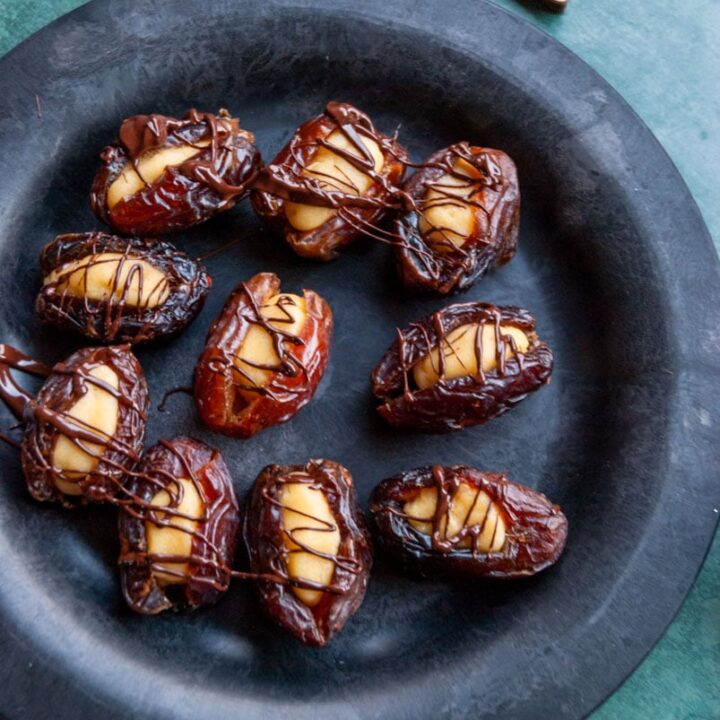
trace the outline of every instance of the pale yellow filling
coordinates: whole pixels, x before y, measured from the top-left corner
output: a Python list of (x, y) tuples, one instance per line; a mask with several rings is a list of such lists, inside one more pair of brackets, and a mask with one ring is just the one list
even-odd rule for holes
[[(481, 177), (480, 172), (464, 159), (458, 158), (453, 163), (453, 168), (457, 174), (445, 174), (433, 182), (434, 187), (430, 188), (425, 196), (423, 213), (419, 221), (419, 230), (429, 244), (438, 252), (448, 252), (457, 247), (462, 247), (475, 228), (475, 207), (468, 203), (478, 191), (477, 179)], [(448, 195), (459, 200), (452, 200)]]
[[(496, 504), (492, 502), (488, 494), (467, 483), (461, 483), (456, 493), (452, 496), (447, 514), (441, 517), (438, 530), (439, 537), (443, 540), (455, 538), (464, 528), (482, 528), (475, 542), (475, 550), (482, 553), (497, 552), (501, 550), (505, 542), (506, 532), (505, 522)], [(409, 516), (408, 522), (425, 535), (431, 535), (433, 531), (433, 522), (437, 508), (438, 490), (434, 487), (421, 488), (417, 495), (403, 506), (404, 513)], [(457, 543), (459, 547), (473, 547), (473, 535), (469, 534)]]
[[(373, 181), (369, 175), (356, 168), (352, 163), (324, 146), (316, 150), (308, 166), (302, 172), (302, 176), (315, 178), (323, 188), (360, 196), (369, 189)], [(335, 215), (336, 211), (326, 207), (288, 202), (284, 207), (289, 222), (295, 229), (303, 232), (313, 230), (321, 226)], [(341, 130), (335, 130), (326, 139), (328, 143), (357, 157), (363, 157), (362, 153), (347, 137)], [(379, 145), (374, 140), (362, 135), (362, 141), (372, 156), (374, 163), (374, 171), (380, 172), (385, 161)]]
[(169, 283), (162, 272), (146, 261), (120, 253), (101, 253), (67, 263), (51, 272), (44, 280), (44, 285), (57, 283), (57, 291), (75, 297), (82, 297), (95, 301), (124, 300), (126, 306), (152, 308), (164, 303), (169, 294)]
[[(496, 368), (498, 363), (497, 346), (494, 323), (472, 323), (458, 326), (444, 338), (441, 344), (444, 361), (444, 371), (442, 377), (447, 380), (478, 374), (478, 329), (480, 329), (481, 361), (482, 372), (489, 372)], [(413, 377), (418, 388), (423, 389), (435, 384), (440, 378), (440, 351), (436, 346), (413, 367)], [(511, 341), (503, 338), (510, 335), (519, 352), (524, 353), (528, 350), (529, 340), (526, 334), (518, 328), (510, 325), (500, 325), (500, 336), (505, 345), (505, 356), (508, 360), (515, 355)]]
[(146, 187), (146, 183), (153, 184), (162, 175), (166, 168), (180, 165), (187, 160), (198, 154), (210, 144), (210, 139), (197, 141), (194, 146), (183, 144), (161, 148), (156, 150), (149, 151), (139, 158), (137, 163), (140, 173), (138, 173), (132, 163), (127, 163), (118, 176), (107, 189), (106, 202), (108, 209), (112, 209), (119, 201), (132, 196)]
[[(281, 360), (276, 350), (274, 340), (270, 332), (260, 325), (252, 324), (235, 356), (235, 366), (243, 372), (235, 374), (237, 384), (246, 387), (264, 387), (271, 379), (275, 368), (279, 367)], [(297, 295), (282, 293), (271, 297), (259, 308), (261, 316), (266, 319), (271, 327), (294, 336), (300, 336), (307, 317), (306, 303), (304, 298)]]
[[(64, 494), (76, 496), (82, 494), (78, 482), (97, 467), (109, 441), (114, 435), (118, 426), (119, 400), (106, 390), (89, 381), (84, 381), (86, 393), (65, 413), (80, 426), (98, 437), (99, 442), (95, 443), (79, 440), (74, 441), (62, 434), (57, 437), (52, 454), (51, 462), (54, 468), (62, 472), (63, 477), (55, 476), (54, 481), (57, 488)], [(90, 370), (89, 375), (105, 383), (117, 391), (120, 379), (113, 369), (105, 365), (100, 365)]]
[[(162, 522), (170, 523), (171, 527), (156, 524), (151, 520), (145, 521), (147, 550), (149, 555), (167, 555), (190, 558), (192, 554), (193, 533), (197, 530), (199, 520), (203, 517), (204, 503), (193, 481), (189, 479), (183, 478), (176, 481), (182, 486), (183, 492), (182, 501), (172, 509), (189, 517), (182, 517), (169, 513), (153, 510), (151, 516)], [(178, 562), (158, 562), (159, 568), (152, 571), (159, 585), (179, 584), (186, 581), (188, 574), (188, 563)], [(166, 490), (161, 490), (151, 499), (152, 506), (167, 507), (173, 499)], [(175, 496), (178, 489), (173, 486), (171, 490)]]
[[(288, 483), (283, 488), (280, 500), (282, 507), (282, 519), (285, 547), (289, 551), (287, 565), (288, 574), (291, 579), (311, 581), (323, 586), (329, 586), (332, 582), (335, 569), (335, 561), (314, 554), (320, 553), (335, 557), (339, 549), (341, 538), (326, 496), (322, 491), (304, 483)], [(293, 588), (293, 592), (299, 600), (311, 608), (319, 603), (323, 595), (323, 591), (298, 588)], [(299, 550), (298, 542), (314, 552)]]

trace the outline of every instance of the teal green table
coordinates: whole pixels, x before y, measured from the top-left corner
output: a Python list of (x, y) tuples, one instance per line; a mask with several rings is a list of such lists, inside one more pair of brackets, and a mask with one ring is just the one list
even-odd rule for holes
[[(720, 0), (571, 0), (563, 16), (541, 11), (529, 0), (497, 0), (497, 4), (524, 17), (562, 42), (597, 70), (627, 99), (668, 151), (695, 196), (717, 246), (720, 249), (720, 204), (718, 174), (720, 163)], [(644, 662), (622, 687), (592, 715), (592, 720), (720, 720), (720, 535), (711, 549), (699, 577), (678, 616)], [(0, 56), (33, 32), (62, 14), (83, 4), (82, 0), (0, 0)]]

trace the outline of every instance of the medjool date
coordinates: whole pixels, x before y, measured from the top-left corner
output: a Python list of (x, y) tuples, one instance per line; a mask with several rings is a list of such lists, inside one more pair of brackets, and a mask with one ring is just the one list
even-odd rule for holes
[(122, 494), (126, 476), (138, 459), (143, 445), (148, 403), (148, 391), (142, 368), (127, 346), (83, 348), (64, 361), (55, 365), (36, 397), (27, 401), (24, 412), (25, 428), (21, 448), (22, 465), (29, 491), (34, 498), (41, 501), (56, 501), (69, 507), (88, 501), (109, 502)]
[(401, 564), (425, 576), (463, 579), (486, 578), (515, 578), (535, 574), (555, 563), (564, 549), (568, 527), (566, 518), (560, 509), (539, 492), (512, 482), (500, 473), (484, 472), (468, 466), (443, 467), (433, 466), (402, 473), (383, 481), (373, 492), (370, 509), (382, 547)]
[(105, 148), (101, 153), (102, 165), (95, 178), (91, 194), (91, 205), (96, 215), (122, 234), (151, 236), (182, 229), (204, 221), (216, 214), (232, 208), (237, 200), (244, 195), (261, 165), (261, 158), (252, 133), (240, 128), (238, 120), (222, 109), (217, 115), (191, 110), (181, 119), (156, 114), (135, 116), (125, 119), (120, 128), (117, 142)]
[(302, 296), (281, 292), (279, 278), (272, 273), (261, 273), (236, 287), (210, 329), (206, 345), (195, 369), (194, 395), (201, 418), (212, 430), (233, 436), (249, 437), (260, 430), (289, 419), (312, 398), (327, 365), (332, 331), (332, 313), (326, 302), (313, 291), (305, 289)]
[(361, 605), (367, 586), (372, 560), (371, 545), (362, 514), (357, 504), (351, 473), (340, 464), (327, 460), (311, 460), (304, 466), (268, 466), (261, 472), (253, 488), (244, 522), (244, 534), (252, 572), (259, 576), (257, 587), (263, 609), (270, 618), (285, 627), (306, 644), (322, 646), (340, 630)]
[(394, 196), (404, 173), (406, 152), (394, 139), (378, 132), (367, 115), (347, 103), (329, 102), (323, 113), (300, 126), (287, 144), (254, 181), (251, 200), (258, 215), (300, 255), (327, 261), (334, 259), (342, 248), (364, 234), (374, 235), (377, 225), (396, 203)]
[(229, 472), (220, 452), (195, 439), (181, 437), (162, 441), (146, 452), (127, 485), (125, 501), (120, 512), (119, 527), (121, 546), (119, 561), (123, 593), (130, 608), (142, 614), (156, 614), (167, 609), (192, 609), (215, 602), (228, 588), (231, 578), (231, 567), (240, 525), (240, 513)]
[(463, 142), (440, 150), (430, 157), (406, 183), (404, 189), (412, 200), (412, 209), (396, 218), (393, 228), (397, 238), (395, 249), (398, 270), (404, 285), (446, 294), (469, 287), (491, 267), (504, 264), (512, 258), (517, 248), (520, 210), (520, 199), (516, 168), (512, 160), (503, 151), (473, 146)]
[(40, 257), (43, 285), (36, 301), (36, 311), (43, 321), (63, 329), (68, 329), (99, 341), (138, 343), (178, 334), (200, 311), (212, 281), (202, 266), (167, 242), (118, 237), (99, 232), (61, 235), (43, 248)]
[(442, 432), (480, 424), (505, 412), (549, 380), (553, 364), (553, 354), (549, 347), (537, 338), (534, 318), (525, 310), (512, 306), (500, 307), (484, 303), (472, 302), (451, 305), (398, 332), (398, 337), (374, 369), (371, 378), (373, 392), (382, 402), (377, 411), (392, 425), (427, 431)]

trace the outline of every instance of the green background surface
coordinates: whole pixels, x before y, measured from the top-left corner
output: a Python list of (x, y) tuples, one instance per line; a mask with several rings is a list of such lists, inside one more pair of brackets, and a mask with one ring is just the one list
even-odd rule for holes
[[(720, 43), (720, 0), (572, 0), (562, 16), (540, 10), (531, 0), (495, 0), (498, 5), (529, 20), (566, 45), (609, 81), (624, 97), (650, 127), (671, 156), (695, 196), (716, 244), (720, 248)], [(679, 614), (648, 657), (614, 695), (592, 715), (593, 720), (720, 720), (720, 535), (713, 544), (700, 575)], [(55, 18), (83, 4), (77, 0), (0, 0), (0, 56)]]

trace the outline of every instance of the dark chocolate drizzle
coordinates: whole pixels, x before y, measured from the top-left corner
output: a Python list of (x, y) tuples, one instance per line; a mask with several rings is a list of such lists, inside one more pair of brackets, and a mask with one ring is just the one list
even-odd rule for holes
[[(229, 496), (226, 488), (213, 487), (215, 498), (209, 499), (200, 475), (204, 473), (209, 465), (217, 462), (220, 453), (213, 450), (209, 462), (197, 468), (189, 460), (185, 452), (179, 451), (175, 446), (177, 442), (189, 442), (182, 438), (175, 441), (160, 440), (157, 444), (176, 457), (183, 470), (177, 475), (157, 466), (141, 467), (129, 473), (130, 477), (138, 481), (144, 492), (133, 492), (126, 488), (124, 497), (114, 499), (115, 503), (123, 508), (124, 512), (143, 523), (151, 523), (160, 528), (169, 528), (188, 534), (192, 538), (189, 555), (178, 555), (155, 553), (135, 549), (121, 553), (118, 561), (120, 565), (146, 565), (152, 574), (159, 573), (180, 578), (186, 583), (190, 581), (209, 586), (221, 593), (228, 589), (232, 573), (230, 565), (223, 558), (224, 554), (207, 532), (208, 523), (212, 519), (216, 525), (222, 521), (222, 516), (231, 512), (239, 513), (234, 495)], [(180, 479), (186, 479), (191, 482), (201, 501), (202, 513), (198, 518), (178, 510), (184, 496), (184, 488)], [(168, 505), (156, 505), (151, 501), (159, 491), (165, 491), (168, 496)], [(175, 524), (176, 519), (191, 520), (196, 526), (189, 528)], [(189, 567), (186, 573), (167, 564), (185, 564)], [(210, 571), (209, 575), (196, 573), (197, 567)]]
[[(19, 419), (25, 435), (20, 445), (4, 434), (0, 438), (22, 450), (23, 468), (31, 494), (39, 500), (56, 499), (68, 505), (87, 499), (110, 501), (112, 496), (123, 489), (123, 479), (138, 459), (144, 433), (147, 391), (143, 378), (128, 376), (140, 367), (129, 352), (125, 355), (126, 348), (87, 348), (75, 354), (65, 362), (56, 364), (52, 369), (8, 345), (0, 345), (0, 397)], [(118, 418), (116, 432), (111, 436), (94, 426), (71, 416), (68, 412), (86, 392), (89, 385), (93, 385), (112, 395), (118, 402)], [(62, 470), (51, 463), (56, 437), (63, 435), (80, 450), (98, 460), (97, 467), (86, 473)], [(47, 378), (36, 397), (21, 388), (12, 377), (11, 368)], [(89, 374), (92, 368), (105, 363), (118, 374), (118, 389)], [(78, 485), (82, 491), (81, 496), (72, 496), (61, 491), (57, 486), (57, 480)]]
[[(329, 522), (319, 517), (293, 509), (293, 513), (301, 515), (321, 526), (314, 525), (302, 526), (289, 531), (283, 526), (282, 535), (299, 547), (290, 549), (283, 544), (271, 562), (272, 572), (270, 576), (272, 582), (281, 583), (295, 588), (321, 591), (336, 595), (344, 595), (354, 583), (354, 577), (362, 571), (363, 567), (359, 560), (353, 557), (320, 552), (300, 540), (297, 534), (304, 531), (321, 532), (342, 532), (335, 520)], [(332, 562), (336, 568), (344, 571), (349, 574), (342, 583), (323, 584), (301, 578), (290, 577), (288, 570), (288, 559), (295, 553), (307, 553)], [(274, 487), (264, 486), (261, 491), (263, 500), (282, 511), (284, 506), (279, 498), (282, 486), (288, 484), (305, 484), (326, 495), (328, 487), (304, 469), (293, 468), (289, 473), (276, 475)]]
[[(231, 117), (227, 110), (220, 110), (218, 115), (206, 112), (201, 113), (192, 107), (182, 120), (157, 114), (133, 116), (124, 120), (119, 131), (118, 141), (135, 170), (147, 185), (151, 185), (142, 176), (139, 165), (140, 158), (147, 152), (156, 150), (168, 144), (182, 144), (199, 149), (198, 153), (177, 166), (177, 171), (192, 180), (205, 184), (223, 198), (228, 199), (244, 194), (248, 186), (246, 182), (238, 186), (228, 183), (222, 176), (232, 163), (232, 150), (227, 141), (240, 130), (237, 119)], [(210, 151), (209, 155), (203, 152), (206, 148)], [(200, 144), (207, 140), (209, 145)]]
[[(370, 509), (377, 531), (377, 536), (386, 552), (407, 567), (424, 576), (468, 580), (491, 578), (518, 578), (535, 574), (556, 562), (563, 550), (567, 535), (568, 523), (560, 508), (538, 491), (510, 481), (502, 473), (482, 471), (468, 466), (444, 467), (436, 464), (402, 472), (381, 482), (373, 491), (370, 502)], [(469, 524), (468, 520), (475, 507), (470, 508), (463, 524), (455, 535), (448, 538), (445, 534), (457, 493), (464, 484), (477, 491), (476, 504), (482, 492), (489, 498), (488, 509), (481, 522)], [(413, 517), (405, 511), (405, 506), (427, 487), (437, 490), (437, 503), (433, 518)], [(489, 518), (489, 508), (493, 506), (503, 522), (505, 535), (501, 547), (493, 550), (498, 524), (494, 527), (488, 550), (481, 549), (477, 544)], [(413, 526), (411, 520), (429, 525), (432, 532)]]
[[(438, 377), (436, 384), (449, 382), (445, 377), (447, 358), (447, 353), (455, 354), (454, 348), (448, 340), (448, 334), (461, 325), (455, 324), (450, 328), (446, 327), (445, 310), (439, 310), (431, 316), (432, 330), (432, 337), (426, 323), (411, 323), (407, 330), (398, 329), (397, 333), (403, 380), (403, 394), (407, 399), (413, 392), (411, 372), (420, 359), (409, 352), (411, 345), (408, 341), (408, 335), (420, 334), (429, 354), (437, 348), (438, 366), (432, 365)], [(495, 344), (496, 374), (501, 377), (506, 375), (509, 347), (521, 370), (524, 363), (524, 354), (520, 350), (513, 335), (502, 333), (501, 324), (513, 324), (508, 319), (504, 319), (502, 311), (497, 307), (467, 302), (467, 310), (475, 309), (479, 311), (474, 318), (463, 324), (476, 326), (464, 332), (475, 332), (474, 352), (478, 372), (474, 375), (468, 372), (468, 377), (476, 377), (483, 384), (486, 379), (486, 373), (482, 368), (482, 357), (483, 349), (482, 332), (485, 325), (492, 324), (494, 330)], [(533, 337), (529, 336), (531, 350)]]
[[(393, 139), (379, 133), (366, 115), (350, 105), (331, 101), (326, 105), (325, 112), (358, 152), (360, 156), (331, 144), (324, 137), (315, 139), (309, 143), (304, 141), (296, 134), (291, 141), (289, 150), (301, 169), (298, 173), (286, 165), (268, 164), (253, 181), (252, 188), (294, 202), (336, 209), (343, 208), (373, 208), (385, 210), (402, 207), (406, 195), (401, 189), (390, 184), (382, 173), (375, 170), (374, 159), (363, 138), (371, 139), (378, 145), (383, 155), (398, 158), (393, 147)], [(336, 177), (328, 178), (332, 182), (347, 186), (347, 191), (337, 190), (321, 180), (303, 175), (304, 165), (297, 152), (302, 147), (324, 147), (345, 160), (380, 186), (389, 197), (374, 197), (359, 193), (358, 189), (348, 178), (346, 183)], [(309, 159), (315, 154), (311, 151)]]
[[(482, 519), (479, 523), (467, 524), (485, 490), (468, 478), (456, 473), (448, 474), (443, 466), (435, 465), (431, 469), (433, 482), (437, 492), (437, 500), (435, 512), (432, 518), (415, 517), (392, 505), (386, 505), (379, 511), (391, 513), (406, 520), (426, 523), (430, 522), (432, 527), (430, 535), (433, 550), (442, 553), (461, 551), (466, 540), (470, 539), (470, 549), (473, 556), (492, 554), (479, 550), (479, 540), (485, 530), (491, 508), (495, 506), (499, 516), (505, 524), (505, 540), (502, 546), (515, 540), (512, 529), (502, 508), (502, 491), (499, 498), (491, 498)], [(469, 508), (460, 529), (452, 536), (447, 536), (447, 530), (455, 497), (463, 484), (473, 485), (477, 490), (473, 503)], [(489, 543), (490, 548), (494, 546), (499, 521), (498, 519)], [(495, 552), (502, 553), (502, 548)], [(418, 533), (424, 531), (416, 529)]]
[[(239, 314), (239, 318), (250, 324), (262, 327), (271, 337), (279, 362), (273, 365), (258, 363), (253, 363), (239, 355), (243, 342), (232, 348), (224, 348), (218, 357), (217, 353), (206, 365), (210, 371), (224, 376), (229, 373), (238, 377), (238, 382), (233, 381), (240, 392), (249, 392), (267, 396), (274, 400), (280, 400), (280, 392), (284, 397), (304, 391), (301, 385), (295, 390), (279, 385), (281, 376), (296, 377), (299, 373), (308, 374), (308, 369), (302, 361), (290, 351), (290, 346), (305, 346), (305, 340), (273, 325), (261, 312), (261, 307), (246, 282), (242, 282), (239, 286), (248, 300), (247, 304)], [(258, 385), (247, 371), (237, 365), (236, 360), (255, 368), (273, 373), (266, 385)], [(293, 315), (283, 306), (295, 304), (294, 298), (285, 295), (276, 306), (283, 314), (283, 318), (273, 319), (272, 323), (293, 324)]]
[[(110, 342), (117, 340), (136, 343), (177, 334), (199, 312), (212, 281), (202, 266), (167, 242), (134, 238), (122, 238), (100, 232), (62, 235), (44, 247), (41, 256), (41, 270), (44, 276), (44, 283), (36, 301), (36, 311), (46, 322), (74, 330), (94, 339)], [(89, 271), (106, 263), (116, 263), (113, 280), (102, 299), (90, 299), (85, 292), (79, 295), (70, 290), (69, 277), (80, 275), (80, 286), (86, 290)], [(161, 276), (151, 287), (146, 279), (144, 263), (156, 269)], [(140, 301), (132, 305), (128, 295), (136, 290)], [(47, 280), (53, 272), (58, 274), (53, 281)], [(108, 254), (121, 256), (102, 259)], [(71, 267), (77, 263), (85, 263), (78, 267)]]
[(35, 376), (45, 378), (50, 374), (51, 370), (47, 365), (35, 360), (12, 346), (5, 344), (0, 344), (0, 397), (17, 418), (22, 420), (25, 416), (26, 410), (33, 400), (32, 396), (16, 382), (10, 370), (15, 369)]
[[(379, 242), (401, 248), (415, 256), (432, 278), (438, 279), (454, 267), (468, 274), (472, 270), (473, 254), (453, 244), (448, 234), (449, 229), (434, 225), (427, 219), (427, 210), (440, 205), (452, 205), (475, 208), (489, 216), (488, 211), (479, 195), (487, 188), (500, 192), (507, 182), (499, 166), (488, 152), (475, 153), (466, 141), (449, 147), (442, 158), (437, 153), (424, 163), (413, 163), (396, 151), (395, 139), (380, 134), (365, 114), (345, 103), (329, 102), (324, 113), (333, 123), (327, 135), (307, 141), (299, 131), (291, 139), (287, 152), (294, 162), (271, 163), (262, 170), (252, 183), (253, 190), (292, 202), (335, 209), (340, 219), (356, 232)], [(349, 179), (308, 177), (303, 173), (314, 156), (315, 149), (323, 147), (339, 156), (368, 177), (380, 193), (361, 192)], [(433, 177), (422, 197), (416, 197), (403, 186), (391, 183), (382, 171), (377, 172), (365, 139), (372, 139), (380, 148), (387, 164), (388, 158)], [(421, 242), (406, 238), (407, 233), (382, 227), (377, 221), (388, 211), (401, 213), (406, 217), (422, 218), (428, 225)], [(336, 129), (340, 129), (356, 152), (339, 148), (325, 140)], [(456, 191), (466, 189), (462, 196), (455, 195), (438, 180), (444, 174), (467, 183), (451, 187)], [(471, 178), (454, 165), (462, 159), (478, 171), (479, 177)], [(491, 244), (490, 222), (480, 244)], [(378, 210), (381, 214), (374, 221), (367, 219), (367, 210)], [(423, 240), (432, 234), (440, 234), (442, 240), (428, 243)], [(428, 201), (426, 196), (432, 189), (441, 196)], [(443, 253), (435, 249), (438, 244), (443, 245)], [(318, 232), (318, 228), (307, 232), (311, 234)], [(337, 184), (346, 186), (338, 190)]]
[(187, 394), (191, 396), (193, 395), (193, 390), (192, 386), (179, 386), (170, 389), (164, 393), (161, 401), (158, 407), (158, 412), (166, 412), (165, 408), (169, 398), (175, 395), (180, 393)]

